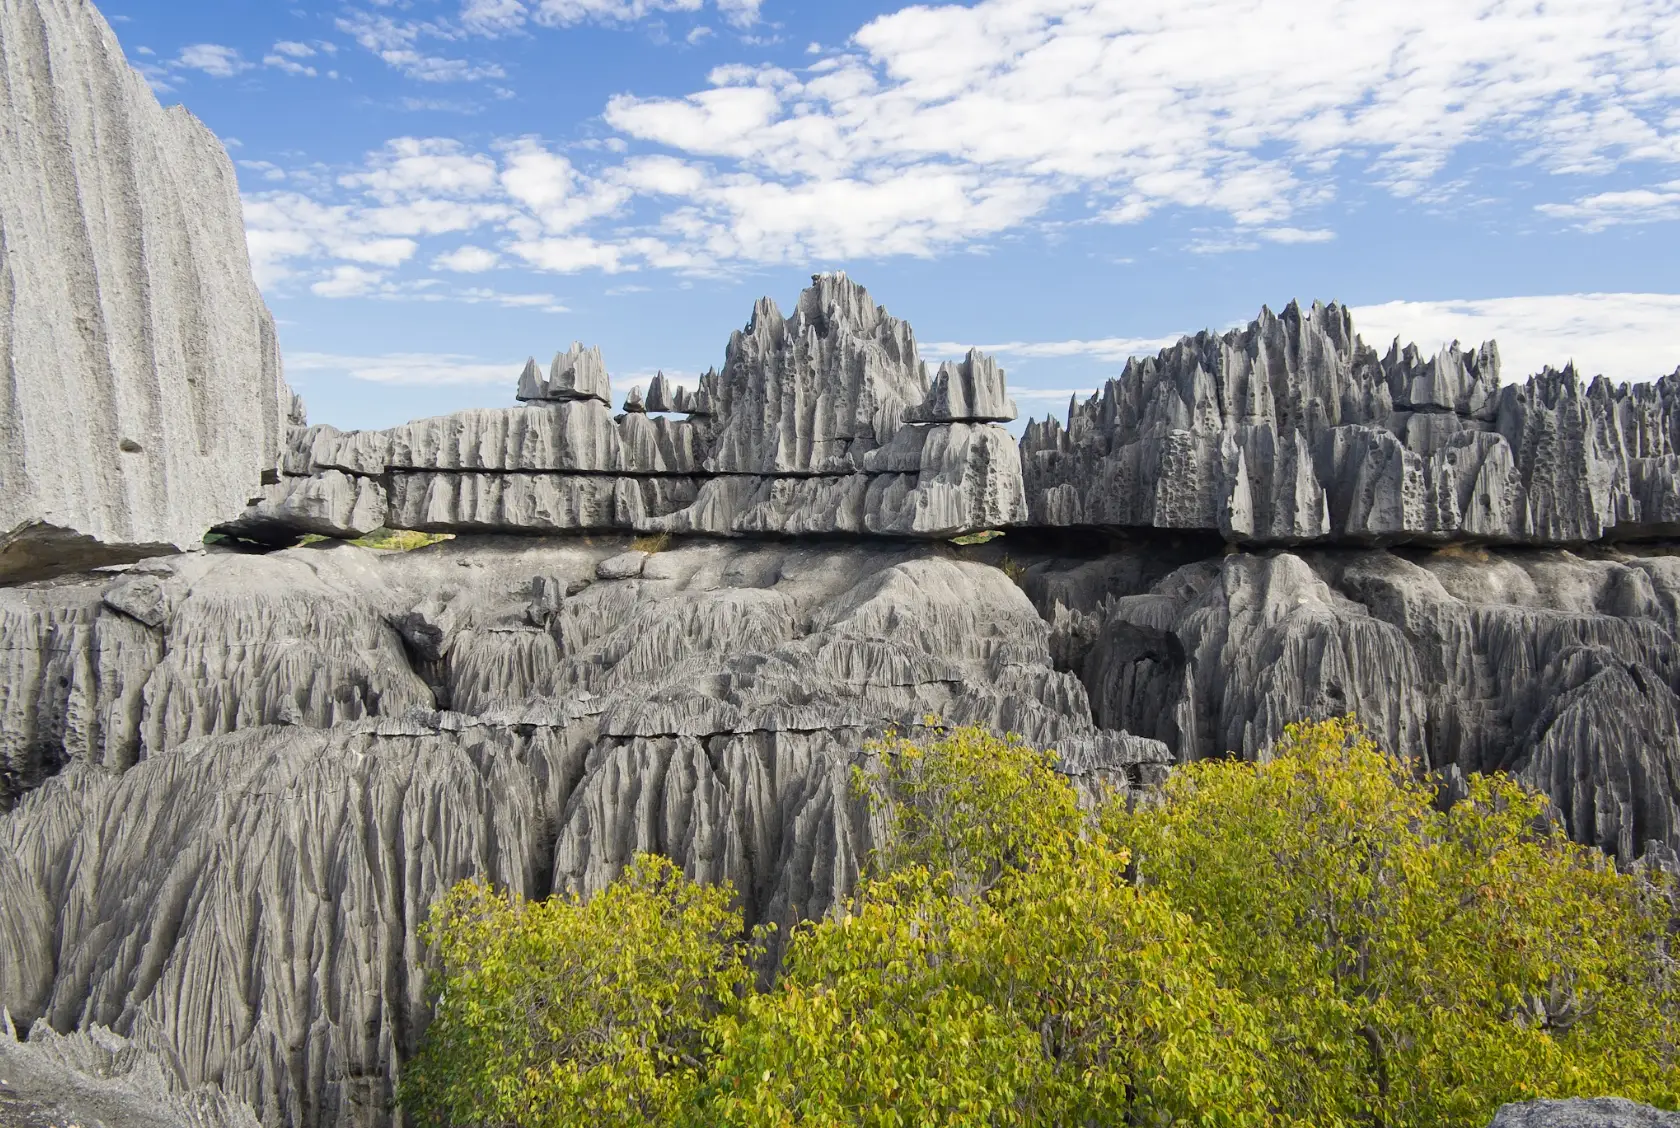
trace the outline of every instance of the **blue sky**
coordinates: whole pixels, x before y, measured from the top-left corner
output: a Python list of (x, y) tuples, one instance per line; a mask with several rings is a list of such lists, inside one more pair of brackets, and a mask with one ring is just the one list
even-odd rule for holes
[(254, 264), (280, 327), (289, 376), (319, 421), (366, 428), (462, 407), (508, 404), (525, 356), (547, 356), (575, 339), (601, 346), (621, 392), (660, 369), (690, 375), (714, 364), (760, 294), (788, 305), (812, 272), (844, 268), (913, 325), (929, 360), (978, 344), (997, 351), (1025, 412), (1062, 412), (1069, 391), (1096, 388), (1127, 356), (1182, 332), (1229, 325), (1296, 298), (1346, 301), (1367, 341), (1499, 338), (1508, 379), (1568, 358), (1620, 379), (1652, 377), (1680, 366), (1680, 0), (1319, 0), (986, 0), (968, 5), (737, 0), (98, 0), (128, 54), (166, 101), (181, 101), (225, 139), (239, 168)]

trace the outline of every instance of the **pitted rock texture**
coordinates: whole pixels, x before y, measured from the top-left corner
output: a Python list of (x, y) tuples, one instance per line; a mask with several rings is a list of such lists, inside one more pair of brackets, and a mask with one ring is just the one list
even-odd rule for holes
[(292, 429), (281, 463), (283, 477), (223, 532), (277, 544), (307, 533), (352, 538), (380, 526), (438, 532), (551, 532), (623, 530), (736, 536), (838, 534), (941, 538), (1022, 523), (1028, 518), (1016, 441), (990, 422), (1014, 418), (1001, 368), (978, 352), (941, 370), (931, 387), (911, 330), (843, 275), (818, 276), (787, 318), (767, 299), (756, 305), (750, 325), (730, 339), (723, 369), (706, 372), (692, 392), (656, 375), (645, 399), (634, 391), (617, 417), (606, 406), (607, 376), (598, 351), (576, 347), (557, 358), (546, 381), (532, 360), (519, 381), (524, 408), (467, 411), (377, 432), (342, 432), (327, 426)]
[(1503, 1106), (1494, 1117), (1489, 1128), (1680, 1128), (1680, 1113), (1668, 1112), (1619, 1098), (1605, 1098), (1538, 1101)]
[(272, 320), (252, 280), (234, 168), (214, 134), (180, 107), (162, 108), (142, 77), (128, 67), (108, 25), (89, 0), (9, 0), (0, 6), (0, 583), (135, 559), (198, 543), (208, 527), (237, 516), (270, 476), (295, 402), (284, 384)]
[(1057, 665), (1081, 673), (1098, 724), (1161, 739), (1184, 761), (1232, 752), (1255, 757), (1293, 720), (1354, 713), (1387, 747), (1448, 775), (1503, 770), (1549, 795), (1573, 837), (1630, 862), (1653, 848), (1680, 849), (1680, 556), (1661, 549), (1570, 551), (1508, 549), (1317, 550), (1196, 557), (1202, 548), (1147, 544), (1082, 561), (1054, 558), (1031, 562), (1023, 582), (1052, 626)]
[(877, 832), (848, 786), (868, 740), (892, 727), (914, 732), (929, 715), (1011, 731), (1061, 751), (1063, 768), (1082, 787), (1150, 788), (1163, 779), (1171, 754), (1161, 743), (1095, 727), (1081, 681), (1052, 667), (1049, 627), (1005, 572), (949, 546), (680, 540), (655, 553), (607, 539), (467, 538), (402, 555), (324, 543), (261, 556), (221, 551), (152, 561), (126, 575), (0, 588), (0, 718), (10, 813), (0, 820), (0, 1002), (24, 1025), (144, 1034), (179, 1062), (182, 1085), (212, 1082), (272, 1125), (388, 1125), (390, 1092), (427, 1021), (418, 925), (447, 884), (478, 872), (525, 894), (601, 889), (640, 850), (664, 851), (696, 878), (732, 881), (751, 922), (818, 916), (852, 885)]
[(1088, 401), (1071, 403), (1066, 423), (1035, 421), (1028, 426), (1021, 447), (1032, 525), (1205, 531), (1246, 546), (1470, 541), (1554, 546), (1680, 535), (1680, 371), (1654, 382), (1615, 386), (1600, 376), (1587, 385), (1573, 369), (1547, 370), (1521, 384), (1500, 385), (1497, 349), (1491, 344), (1466, 353), (1455, 344), (1429, 359), (1397, 343), (1382, 357), (1356, 337), (1348, 310), (1334, 304), (1303, 310), (1293, 303), (1279, 315), (1266, 311), (1245, 329), (1184, 338), (1154, 358), (1136, 359)]

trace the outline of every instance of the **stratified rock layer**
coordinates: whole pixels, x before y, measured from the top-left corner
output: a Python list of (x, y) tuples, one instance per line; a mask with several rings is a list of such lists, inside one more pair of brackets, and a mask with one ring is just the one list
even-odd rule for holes
[(1052, 668), (1049, 628), (1003, 571), (941, 546), (681, 542), (663, 552), (631, 551), (626, 541), (464, 539), (401, 556), (325, 544), (262, 556), (219, 553), (154, 561), (124, 577), (0, 589), (0, 728), (9, 814), (0, 821), (0, 1000), (22, 1023), (146, 1032), (180, 1061), (184, 1086), (212, 1081), (274, 1125), (385, 1125), (400, 1063), (415, 1049), (427, 1015), (417, 926), (447, 884), (477, 872), (524, 894), (600, 889), (640, 850), (669, 853), (695, 878), (732, 881), (752, 922), (820, 915), (853, 883), (874, 831), (848, 784), (869, 737), (893, 726), (914, 731), (929, 715), (1019, 733), (1062, 752), (1064, 769), (1087, 786), (1152, 787), (1171, 759), (1164, 745), (1095, 728), (1079, 679)]
[(215, 135), (180, 107), (163, 110), (141, 76), (129, 68), (108, 25), (88, 0), (6, 0), (0, 7), (0, 582), (134, 559), (198, 543), (208, 527), (238, 515), (272, 472), (293, 402), (282, 380), (274, 326), (251, 277), (235, 171)]
[[(519, 381), (524, 408), (465, 411), (380, 432), (342, 433), (330, 427), (295, 428), (282, 463), (283, 477), (225, 531), (256, 540), (287, 543), (304, 533), (352, 538), (383, 526), (437, 532), (551, 532), (609, 530), (745, 535), (865, 534), (936, 539), (1024, 522), (1027, 515), (1016, 442), (992, 421), (1014, 417), (1001, 368), (979, 353), (941, 371), (931, 389), (911, 331), (843, 275), (818, 276), (787, 318), (767, 299), (758, 303), (747, 328), (732, 335), (723, 370), (706, 372), (692, 392), (656, 375), (645, 401), (634, 392), (616, 418), (607, 407), (607, 377), (598, 352), (578, 345), (556, 359), (546, 381), (532, 360)], [(687, 414), (685, 419), (650, 416), (647, 412)]]
[(1085, 403), (1071, 403), (1065, 426), (1052, 420), (1030, 423), (1021, 446), (1032, 525), (1201, 530), (1244, 545), (1357, 544), (1464, 541), (1554, 546), (1680, 535), (1680, 372), (1650, 383), (1614, 385), (1601, 377), (1587, 385), (1572, 368), (1501, 387), (1494, 345), (1466, 354), (1456, 344), (1429, 359), (1397, 344), (1383, 357), (1355, 337), (1349, 311), (1335, 304), (1303, 310), (1293, 303), (1278, 316), (1266, 311), (1244, 330), (1188, 337), (1152, 358), (1133, 361)]

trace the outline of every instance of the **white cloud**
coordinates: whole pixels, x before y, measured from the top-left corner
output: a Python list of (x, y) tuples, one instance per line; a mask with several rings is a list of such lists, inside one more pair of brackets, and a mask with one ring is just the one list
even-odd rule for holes
[(271, 53), (263, 57), (264, 65), (295, 76), (316, 77), (318, 72), (315, 67), (297, 62), (293, 59), (277, 53)]
[(384, 280), (384, 275), (380, 272), (349, 265), (341, 265), (333, 268), (328, 277), (311, 285), (312, 292), (321, 297), (336, 298), (359, 296), (369, 293)]
[(1610, 226), (1680, 220), (1680, 180), (1674, 180), (1652, 188), (1605, 192), (1584, 197), (1567, 204), (1543, 204), (1538, 206), (1539, 211), (1555, 218), (1571, 220), (1586, 231), (1600, 231)]
[(1430, 352), (1455, 339), (1468, 345), (1491, 339), (1498, 341), (1505, 380), (1519, 380), (1549, 364), (1557, 368), (1572, 359), (1586, 376), (1604, 374), (1618, 381), (1648, 379), (1674, 371), (1680, 364), (1680, 294), (1590, 293), (1455, 301), (1398, 301), (1352, 309), (1356, 331), (1369, 343), (1383, 351), (1395, 336)]
[[(1015, 341), (973, 345), (956, 342), (935, 342), (922, 345), (920, 350), (927, 356), (961, 357), (972, 347), (1001, 358), (1016, 357), (1038, 359), (1056, 359), (1080, 357), (1109, 362), (1123, 362), (1131, 357), (1152, 355), (1176, 342), (1179, 338), (1175, 335), (1166, 337), (1079, 339), (1043, 342), (1029, 342)], [(1064, 398), (1070, 393), (1066, 391), (1041, 391), (1034, 394)]]
[(303, 352), (287, 354), (286, 363), (289, 371), (338, 372), (359, 380), (383, 384), (429, 386), (473, 384), (514, 386), (523, 362), (488, 363), (471, 356), (455, 354), (420, 354), (398, 353), (372, 357)]
[(174, 68), (196, 70), (216, 78), (229, 78), (251, 69), (252, 64), (243, 59), (236, 48), (214, 44), (203, 43), (185, 46), (170, 66)]
[(1262, 228), (1257, 233), (1260, 238), (1269, 242), (1289, 245), (1296, 244), (1311, 244), (1329, 242), (1335, 240), (1335, 232), (1327, 229), (1304, 229), (1293, 227)]
[(775, 179), (835, 180), (937, 164), (953, 165), (981, 186), (1003, 177), (1031, 180), (1045, 199), (1082, 195), (1114, 222), (1131, 222), (1164, 206), (1221, 210), (1244, 228), (1269, 228), (1286, 240), (1310, 230), (1282, 222), (1335, 196), (1339, 176), (1356, 168), (1399, 195), (1419, 195), (1453, 154), (1479, 142), (1517, 146), (1531, 162), (1555, 171), (1599, 171), (1633, 160), (1680, 163), (1680, 130), (1667, 112), (1680, 86), (1669, 48), (1680, 34), (1680, 9), (1646, 0), (1559, 0), (1539, 8), (1526, 0), (1421, 0), (1405, 5), (1333, 0), (1308, 8), (1281, 0), (1132, 0), (984, 0), (971, 6), (916, 6), (873, 20), (853, 37), (857, 49), (796, 81), (771, 82), (739, 68), (714, 75), (713, 88), (677, 98), (616, 97), (607, 105), (607, 122), (632, 137), (692, 155), (727, 158)]
[(370, 154), (367, 169), (340, 177), (341, 186), (364, 189), (369, 195), (386, 204), (417, 198), (474, 198), (486, 196), (496, 188), (498, 172), (496, 160), (481, 154), (466, 154), (459, 142), (448, 139), (403, 137), (391, 140), (382, 149)]
[(502, 258), (495, 252), (481, 247), (466, 245), (438, 256), (433, 261), (433, 269), (472, 274), (481, 273), (494, 269), (500, 264)]
[(293, 41), (278, 41), (273, 46), (273, 52), (293, 58), (309, 58), (314, 56), (318, 53), (315, 48), (305, 43)]
[(359, 45), (380, 57), (386, 64), (415, 80), (429, 82), (472, 82), (505, 77), (505, 72), (499, 65), (491, 63), (476, 64), (460, 59), (424, 53), (417, 46), (422, 38), (456, 39), (459, 33), (444, 25), (425, 22), (406, 22), (362, 11), (354, 11), (349, 16), (336, 19), (336, 27), (355, 38)]

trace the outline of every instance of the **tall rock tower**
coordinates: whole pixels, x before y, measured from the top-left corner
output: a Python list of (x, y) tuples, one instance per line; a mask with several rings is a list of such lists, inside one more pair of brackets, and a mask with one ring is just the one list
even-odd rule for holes
[(251, 276), (234, 168), (213, 132), (179, 106), (165, 110), (126, 60), (112, 31), (90, 0), (0, 0), (0, 584), (138, 558), (198, 543), (209, 527), (237, 516), (274, 468), (293, 399), (283, 380), (273, 321)]

